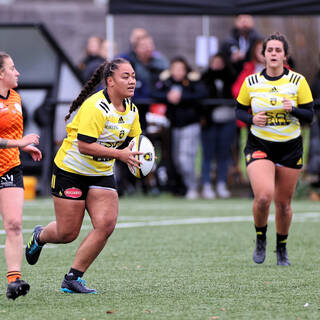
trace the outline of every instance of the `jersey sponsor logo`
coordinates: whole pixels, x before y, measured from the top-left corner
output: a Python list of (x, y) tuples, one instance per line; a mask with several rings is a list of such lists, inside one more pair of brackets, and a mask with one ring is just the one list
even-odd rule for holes
[(252, 153), (252, 158), (255, 159), (262, 159), (267, 158), (267, 154), (264, 152), (259, 150)]
[(106, 129), (113, 130), (118, 130), (118, 126), (116, 125), (108, 125), (107, 124)]
[(278, 91), (276, 87), (271, 87), (273, 88), (269, 91), (272, 93), (278, 93)]
[(71, 188), (69, 188), (64, 191), (65, 196), (69, 197), (70, 198), (80, 198), (82, 195), (82, 191), (80, 189), (73, 187)]
[(13, 174), (7, 174), (1, 177), (0, 178), (0, 183), (1, 187), (15, 187), (14, 178)]
[(113, 160), (113, 158), (109, 158), (97, 157), (93, 157), (93, 160), (101, 162), (104, 162)]
[(290, 118), (288, 117), (288, 113), (284, 111), (281, 112), (270, 111), (266, 112), (266, 116), (268, 116), (267, 123), (266, 125), (269, 126), (286, 126), (290, 124), (291, 122)]
[(122, 144), (124, 142), (122, 141), (119, 141), (115, 142), (100, 142), (100, 144), (106, 146), (104, 147), (112, 148), (116, 148)]

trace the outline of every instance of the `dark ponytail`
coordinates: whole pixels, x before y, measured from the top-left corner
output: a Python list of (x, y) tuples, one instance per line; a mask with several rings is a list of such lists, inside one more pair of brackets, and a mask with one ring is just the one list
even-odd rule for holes
[(69, 112), (65, 117), (65, 121), (69, 120), (70, 117), (72, 113), (80, 107), (84, 101), (85, 101), (95, 88), (101, 81), (103, 74), (104, 69), (107, 64), (107, 60), (99, 66), (91, 77), (86, 83), (78, 96), (72, 103), (70, 107)]
[(115, 70), (118, 69), (119, 65), (125, 63), (131, 63), (127, 60), (122, 58), (117, 58), (109, 62), (106, 61), (99, 66), (80, 92), (79, 96), (73, 101), (70, 107), (69, 112), (65, 117), (65, 121), (69, 120), (72, 113), (79, 108), (92, 92), (96, 86), (100, 83), (103, 78), (107, 88), (107, 78), (113, 75)]

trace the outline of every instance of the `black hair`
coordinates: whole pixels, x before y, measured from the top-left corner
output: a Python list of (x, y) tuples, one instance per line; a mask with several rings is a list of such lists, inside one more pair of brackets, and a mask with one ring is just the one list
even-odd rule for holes
[(173, 58), (170, 62), (170, 67), (173, 63), (178, 62), (180, 62), (184, 64), (186, 69), (186, 73), (187, 73), (191, 72), (191, 68), (188, 63), (186, 59), (182, 56), (177, 56)]
[(268, 42), (272, 40), (277, 40), (281, 42), (282, 42), (286, 58), (287, 57), (289, 56), (289, 45), (287, 40), (286, 37), (279, 32), (275, 32), (268, 37), (264, 39), (262, 51), (263, 56), (265, 56), (265, 52), (266, 48)]
[(83, 88), (78, 96), (72, 103), (70, 107), (69, 112), (65, 117), (65, 122), (69, 119), (72, 113), (80, 107), (84, 101), (88, 98), (95, 88), (101, 81), (103, 79), (107, 88), (107, 78), (113, 76), (114, 71), (118, 69), (120, 64), (131, 63), (127, 60), (122, 58), (116, 58), (109, 62), (107, 61), (103, 62), (95, 71), (91, 77), (85, 84)]

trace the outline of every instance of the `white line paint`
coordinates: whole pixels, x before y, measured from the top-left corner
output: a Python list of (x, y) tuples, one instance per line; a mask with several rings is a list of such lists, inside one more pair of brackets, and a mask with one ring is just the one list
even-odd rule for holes
[[(161, 218), (162, 219), (168, 219), (175, 218), (172, 216), (119, 216), (118, 219), (118, 221), (136, 221), (153, 220)], [(53, 216), (30, 216), (24, 215), (23, 218), (24, 221), (55, 221), (55, 217)], [(86, 216), (84, 218), (85, 221), (90, 221), (90, 217)]]
[[(55, 248), (58, 246), (56, 245), (50, 244), (46, 244), (44, 248), (51, 249)], [(5, 247), (5, 245), (1, 244), (0, 245), (0, 249), (6, 248)], [(27, 245), (24, 245), (24, 249), (26, 246)]]
[[(164, 220), (137, 222), (117, 223), (116, 228), (127, 228), (148, 227), (159, 226), (182, 225), (189, 225), (209, 223), (217, 223), (240, 222), (245, 222), (252, 221), (252, 216), (230, 216), (228, 217), (222, 217), (196, 218), (176, 219)], [(307, 221), (320, 222), (320, 212), (309, 212), (307, 213), (295, 214), (294, 217), (295, 222), (302, 222)], [(81, 230), (87, 230), (92, 229), (92, 225), (83, 225)], [(30, 235), (33, 231), (33, 229), (23, 229), (23, 234), (29, 233)], [(55, 248), (57, 245), (49, 244), (44, 247), (49, 248)], [(274, 215), (270, 215), (269, 221), (274, 221)], [(5, 235), (5, 231), (0, 229), (0, 235)], [(0, 244), (0, 249), (6, 247)], [(135, 218), (134, 216), (130, 218)]]
[[(252, 216), (228, 216), (224, 217), (211, 217), (199, 218), (201, 217), (191, 218), (174, 219), (164, 220), (145, 221), (133, 222), (121, 222), (116, 225), (116, 228), (127, 228), (160, 226), (181, 225), (188, 225), (210, 223), (221, 223), (238, 222), (242, 222), (253, 221)], [(314, 221), (316, 222), (320, 221), (320, 212), (310, 212), (308, 213), (294, 214), (294, 222)], [(82, 226), (82, 230), (87, 230), (92, 228), (92, 226), (86, 224)], [(34, 229), (23, 229), (23, 233), (32, 233)], [(270, 215), (269, 221), (274, 221), (274, 215)], [(5, 231), (0, 229), (0, 235), (4, 235)], [(135, 216), (130, 218), (134, 221)], [(153, 217), (158, 219), (162, 217)]]

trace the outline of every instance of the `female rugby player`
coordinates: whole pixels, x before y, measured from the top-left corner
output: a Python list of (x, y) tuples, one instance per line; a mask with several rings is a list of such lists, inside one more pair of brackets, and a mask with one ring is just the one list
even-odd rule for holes
[[(135, 73), (131, 65), (127, 60), (119, 58), (102, 64), (92, 76), (71, 106), (66, 121), (70, 118), (71, 113), (78, 109), (74, 118), (67, 126), (67, 135), (55, 157), (51, 185), (56, 217), (56, 221), (49, 223), (46, 227), (36, 226), (26, 249), (26, 258), (29, 264), (35, 264), (38, 260), (42, 248), (45, 243), (68, 243), (73, 241), (78, 237), (86, 209), (90, 217), (93, 228), (87, 235), (78, 248), (71, 268), (65, 276), (61, 286), (62, 292), (75, 293), (96, 293), (96, 290), (87, 288), (83, 279), (83, 275), (99, 254), (106, 244), (115, 227), (118, 214), (118, 199), (113, 170), (115, 158), (131, 166), (139, 167), (140, 162), (134, 157), (142, 152), (132, 152), (132, 143), (122, 149), (117, 148), (129, 137), (135, 137), (141, 133), (137, 107), (128, 99), (133, 96), (136, 84)], [(93, 90), (103, 79), (107, 88), (92, 94)]]
[(302, 165), (302, 156), (303, 150), (301, 132), (301, 122), (310, 123), (313, 118), (313, 100), (309, 86), (303, 76), (284, 67), (288, 57), (288, 43), (285, 37), (279, 33), (275, 33), (264, 40), (262, 52), (265, 58), (266, 67), (262, 72), (248, 76), (241, 87), (237, 100), (237, 118), (247, 123), (250, 127), (247, 143), (244, 151), (249, 179), (254, 194), (253, 213), (256, 232), (256, 245), (253, 255), (254, 263), (263, 263), (265, 259), (267, 227), (270, 205), (273, 198), (275, 205), (275, 223), (277, 236), (276, 245), (277, 264), (283, 266), (290, 265), (286, 247), (289, 230), (292, 218), (291, 202)]
[(24, 151), (30, 153), (34, 161), (40, 161), (42, 155), (39, 149), (31, 144), (39, 144), (39, 136), (35, 134), (29, 134), (23, 137), (23, 121), (21, 99), (20, 95), (13, 89), (18, 86), (18, 79), (20, 74), (17, 70), (11, 57), (6, 52), (0, 52), (0, 209), (6, 234), (5, 249), (5, 254), (8, 272), (7, 273), (8, 286), (6, 295), (8, 299), (15, 299), (21, 295), (25, 295), (29, 291), (30, 287), (28, 283), (21, 279), (21, 265), (23, 254), (22, 217), (24, 198), (24, 191), (23, 176), (20, 158), (19, 148)]

